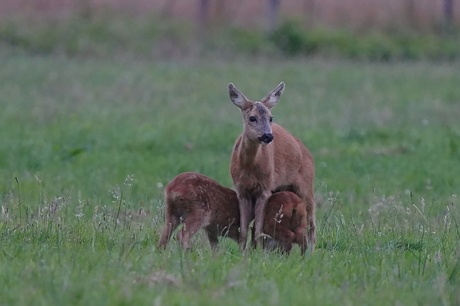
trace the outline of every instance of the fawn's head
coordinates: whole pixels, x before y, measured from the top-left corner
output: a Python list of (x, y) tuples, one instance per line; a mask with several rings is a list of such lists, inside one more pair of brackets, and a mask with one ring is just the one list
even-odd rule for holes
[(243, 122), (244, 134), (252, 140), (261, 142), (264, 144), (269, 144), (273, 139), (272, 129), (271, 125), (273, 118), (271, 114), (270, 109), (276, 105), (279, 101), (280, 97), (284, 90), (285, 85), (282, 81), (278, 86), (262, 99), (259, 101), (251, 101), (231, 83), (228, 86), (230, 98), (233, 103), (239, 108), (240, 108), (243, 116)]

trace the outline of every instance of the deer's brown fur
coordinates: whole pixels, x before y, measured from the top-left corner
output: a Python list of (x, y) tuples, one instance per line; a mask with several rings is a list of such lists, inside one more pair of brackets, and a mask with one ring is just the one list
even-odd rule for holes
[[(166, 220), (158, 245), (165, 249), (175, 229), (183, 222), (183, 227), (178, 233), (177, 237), (183, 249), (189, 250), (191, 239), (200, 229), (205, 229), (212, 249), (216, 248), (218, 244), (218, 236), (226, 236), (237, 242), (239, 241), (239, 206), (236, 192), (203, 175), (196, 173), (182, 173), (174, 178), (165, 188)], [(305, 239), (306, 217), (305, 207), (299, 197), (291, 192), (278, 192), (269, 197), (265, 216), (263, 233), (271, 237), (264, 247), (269, 249), (278, 248), (289, 253), (293, 243), (298, 243), (303, 254), (306, 247)]]
[(166, 187), (164, 194), (166, 206), (166, 211), (165, 215), (166, 222), (163, 229), (158, 246), (165, 249), (175, 229), (183, 222), (183, 227), (178, 233), (177, 237), (182, 246), (185, 250), (189, 249), (191, 239), (202, 227), (206, 232), (212, 249), (216, 248), (218, 244), (218, 236), (227, 236), (237, 242), (239, 241), (239, 234), (238, 230), (240, 223), (238, 201), (236, 192), (201, 174), (188, 172), (177, 175)]
[(243, 250), (246, 246), (249, 224), (255, 218), (255, 235), (258, 245), (261, 245), (260, 234), (262, 234), (264, 213), (267, 199), (274, 191), (292, 191), (300, 197), (307, 212), (307, 240), (312, 252), (316, 241), (315, 227), (315, 206), (313, 189), (314, 165), (311, 154), (301, 141), (279, 125), (271, 123), (272, 118), (270, 109), (277, 104), (285, 86), (281, 83), (265, 97), (260, 101), (251, 101), (238, 90), (231, 82), (228, 87), (230, 98), (235, 105), (240, 108), (243, 118), (243, 132), (238, 138), (235, 143), (231, 159), (230, 171), (234, 185), (237, 190), (240, 210), (240, 245)]
[(305, 253), (307, 246), (306, 236), (307, 220), (307, 215), (306, 208), (301, 199), (295, 194), (291, 192), (277, 192), (269, 197), (265, 211), (263, 230), (263, 234), (270, 236), (270, 238), (265, 237), (264, 244), (264, 248), (269, 249), (278, 248), (287, 253), (291, 251), (294, 243), (298, 244), (301, 249), (301, 254)]

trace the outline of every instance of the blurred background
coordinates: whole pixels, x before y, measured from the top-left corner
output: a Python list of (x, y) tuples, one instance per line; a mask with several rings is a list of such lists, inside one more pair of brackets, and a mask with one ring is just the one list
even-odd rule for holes
[(217, 52), (221, 56), (233, 56), (235, 52), (256, 55), (310, 56), (320, 54), (324, 56), (341, 56), (349, 58), (364, 58), (374, 60), (405, 59), (453, 59), (460, 55), (458, 28), (460, 24), (460, 7), (455, 0), (240, 0), (233, 1), (217, 0), (60, 0), (0, 0), (0, 44), (36, 53), (48, 53), (52, 52), (85, 56), (89, 55), (104, 56), (124, 53), (139, 56), (179, 57), (200, 55), (204, 52)]
[[(276, 120), (304, 142), (315, 156), (317, 167), (317, 188), (354, 194), (364, 207), (368, 205), (369, 191), (375, 188), (388, 195), (409, 190), (429, 192), (430, 196), (445, 197), (459, 188), (452, 164), (457, 163), (460, 150), (460, 130), (458, 126), (460, 111), (460, 0), (205, 0), (14, 0), (0, 0), (0, 140), (0, 193), (7, 195), (16, 188), (15, 175), (21, 181), (33, 206), (41, 187), (49, 195), (80, 192), (82, 197), (104, 202), (112, 196), (108, 192), (130, 175), (135, 174), (132, 203), (153, 203), (152, 199), (162, 199), (162, 187), (180, 172), (196, 171), (209, 176), (230, 187), (232, 183), (228, 171), (232, 145), (242, 129), (240, 113), (228, 99), (227, 83), (232, 82), (251, 99), (260, 99), (283, 80), (287, 85), (282, 104), (273, 111)], [(427, 180), (436, 187), (427, 189)]]

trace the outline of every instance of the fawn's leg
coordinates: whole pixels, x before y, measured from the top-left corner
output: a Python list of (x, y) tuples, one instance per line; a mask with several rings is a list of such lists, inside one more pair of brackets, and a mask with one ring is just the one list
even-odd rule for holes
[(299, 188), (296, 184), (293, 189), (293, 192), (297, 194), (302, 200), (306, 208), (307, 216), (307, 221), (306, 238), (307, 244), (304, 248), (309, 248), (313, 254), (316, 242), (316, 225), (315, 208), (316, 204), (314, 200), (314, 195), (308, 192), (308, 190)]
[(165, 225), (164, 225), (160, 240), (159, 241), (158, 246), (163, 249), (165, 249), (172, 235), (172, 234), (179, 224), (179, 218), (174, 217), (170, 216), (167, 216)]
[(179, 232), (177, 236), (178, 239), (181, 244), (183, 249), (185, 250), (189, 250), (190, 248), (190, 243), (191, 239), (197, 232), (202, 226), (202, 220), (197, 218), (190, 217), (186, 219), (182, 228)]
[[(304, 255), (307, 249), (309, 241), (307, 235), (306, 237), (305, 233), (301, 233), (303, 234), (298, 234), (296, 239), (298, 244), (299, 244), (301, 251), (301, 255)], [(314, 247), (313, 244), (312, 247)]]
[(311, 196), (307, 198), (307, 224), (308, 226), (307, 231), (307, 235), (306, 239), (307, 243), (306, 247), (310, 248), (311, 253), (313, 253), (315, 248), (316, 240), (316, 224), (315, 207), (316, 203), (314, 202), (314, 198), (312, 194)]
[(217, 249), (218, 245), (218, 234), (216, 229), (209, 229), (207, 228), (206, 230), (207, 234), (211, 249), (213, 250)]

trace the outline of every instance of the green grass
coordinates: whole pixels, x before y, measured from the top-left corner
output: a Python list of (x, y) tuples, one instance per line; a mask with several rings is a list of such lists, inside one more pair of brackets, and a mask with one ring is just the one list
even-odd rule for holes
[[(260, 60), (174, 62), (76, 59), (6, 55), (1, 58), (0, 83), (0, 190), (2, 210), (0, 216), (0, 305), (398, 305), (456, 305), (460, 303), (459, 205), (460, 181), (460, 71), (458, 63), (448, 65), (424, 63), (369, 64), (339, 61), (286, 61), (272, 62)], [(230, 187), (229, 163), (233, 142), (242, 130), (240, 112), (229, 100), (226, 85), (231, 81), (250, 98), (261, 98), (281, 81), (287, 85), (280, 103), (273, 110), (275, 121), (283, 125), (310, 148), (316, 163), (315, 190), (322, 205), (318, 209), (318, 245), (315, 253), (302, 258), (297, 247), (289, 257), (257, 250), (244, 257), (234, 242), (223, 238), (220, 250), (213, 255), (202, 235), (195, 237), (192, 252), (183, 254), (174, 240), (164, 253), (155, 248), (163, 221), (162, 188), (177, 174), (187, 171), (198, 171)], [(142, 208), (149, 210), (149, 216), (140, 218), (125, 212)]]

